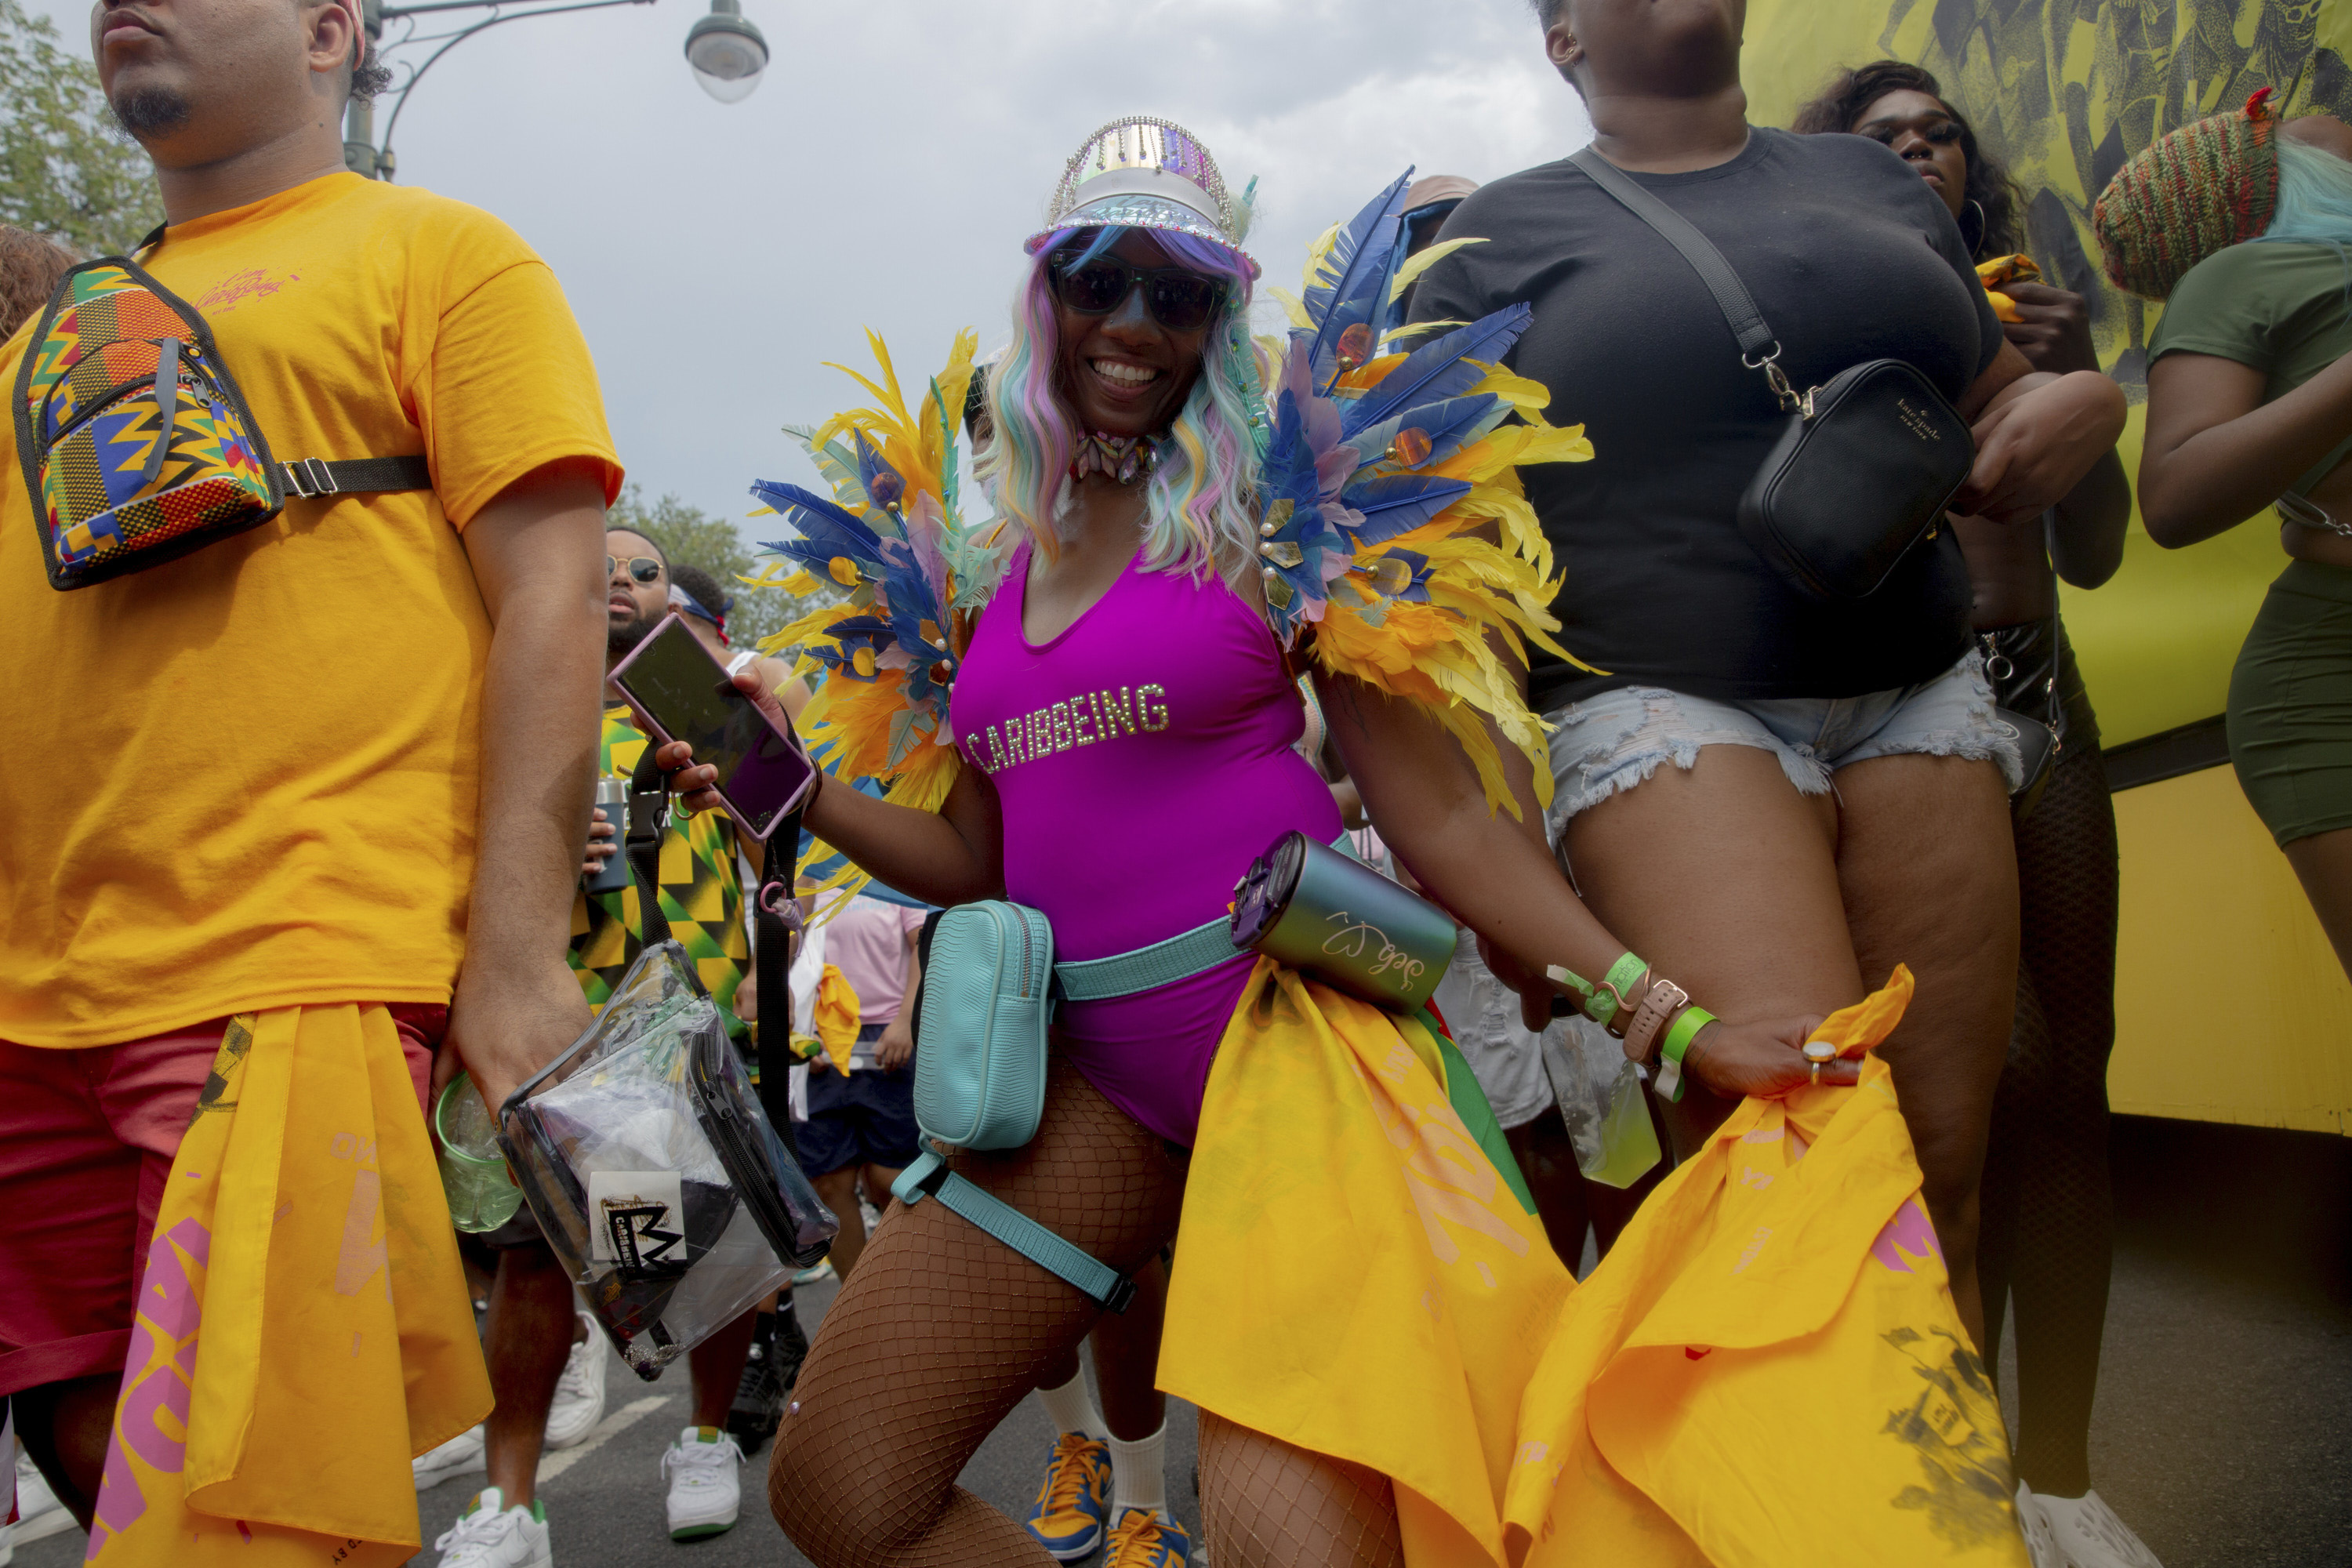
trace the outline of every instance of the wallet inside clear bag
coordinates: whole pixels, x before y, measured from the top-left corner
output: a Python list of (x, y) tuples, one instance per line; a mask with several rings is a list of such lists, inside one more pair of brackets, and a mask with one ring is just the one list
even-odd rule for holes
[(668, 942), (648, 948), (631, 967), (589, 1031), (504, 1103), (499, 1142), (544, 1235), (624, 1359), (646, 1380), (822, 1257), (838, 1226), (766, 1117), (713, 1004), (679, 945)]

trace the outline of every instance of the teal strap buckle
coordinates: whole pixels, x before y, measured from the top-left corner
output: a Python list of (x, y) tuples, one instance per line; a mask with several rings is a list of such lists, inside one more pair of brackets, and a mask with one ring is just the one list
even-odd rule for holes
[(947, 1208), (1075, 1287), (1105, 1310), (1123, 1314), (1134, 1298), (1132, 1281), (971, 1182), (951, 1172), (937, 1153), (927, 1151), (903, 1171), (891, 1188), (894, 1195), (910, 1207), (928, 1196), (936, 1196)]

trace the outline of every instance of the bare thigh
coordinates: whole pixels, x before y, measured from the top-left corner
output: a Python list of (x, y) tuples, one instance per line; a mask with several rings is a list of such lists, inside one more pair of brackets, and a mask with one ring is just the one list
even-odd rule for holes
[(2347, 975), (2352, 975), (2352, 829), (2339, 829), (2314, 835), (2288, 843), (2284, 850)]
[[(1093, 1303), (1067, 1284), (930, 1200), (909, 1208), (895, 1204), (824, 1321), (778, 1434), (770, 1476), (770, 1502), (787, 1536), (821, 1568), (945, 1568), (1052, 1563), (1024, 1527), (953, 1485), (970, 1454), (1053, 1366), (1065, 1363), (1100, 1315)], [(1118, 1111), (1055, 1054), (1049, 1071), (1045, 1110), (1038, 1137), (1018, 1152), (958, 1157), (958, 1172), (1123, 1273), (1154, 1255), (1174, 1232), (1181, 1206), (1184, 1163), (1158, 1139)]]
[[(1759, 748), (1727, 744), (1703, 746), (1692, 768), (1664, 767), (1643, 783), (1578, 814), (1569, 822), (1565, 842), (1577, 885), (1596, 917), (1661, 975), (1671, 977), (1714, 1013), (1735, 1023), (1826, 1014), (1864, 995), (1838, 875), (1836, 804), (1832, 796), (1803, 796), (1790, 784), (1774, 754)], [(1679, 1103), (1664, 1108), (1678, 1152), (1689, 1153), (1734, 1106), (1694, 1080)]]
[(1917, 984), (1912, 1006), (1883, 1048), (1925, 1178), (1924, 1195), (1937, 1224), (1957, 1274), (1972, 1264), (1976, 1194), (1996, 1086), (2005, 1061), (2014, 1010), (2019, 919), (2018, 881), (2007, 795), (1995, 763), (1916, 754), (1875, 758), (1839, 771), (1835, 782), (1843, 803), (1838, 865), (1854, 946), (1865, 984), (1879, 985), (1898, 962), (1910, 967)]

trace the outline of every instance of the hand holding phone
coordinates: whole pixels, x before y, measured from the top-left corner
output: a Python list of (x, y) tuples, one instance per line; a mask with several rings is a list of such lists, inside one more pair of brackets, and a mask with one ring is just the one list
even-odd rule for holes
[[(804, 802), (815, 781), (816, 770), (796, 737), (780, 702), (757, 702), (703, 647), (678, 616), (667, 616), (610, 675), (657, 746), (681, 742), (690, 747), (694, 761), (716, 769), (709, 793), (753, 839), (765, 839)], [(713, 802), (688, 798), (683, 804), (700, 810)]]

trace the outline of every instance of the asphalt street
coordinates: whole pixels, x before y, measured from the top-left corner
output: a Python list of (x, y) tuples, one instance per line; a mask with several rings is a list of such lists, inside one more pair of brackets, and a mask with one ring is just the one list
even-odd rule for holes
[[(2169, 1568), (2352, 1568), (2352, 1140), (2127, 1119), (2116, 1123), (2119, 1247), (2092, 1447), (2094, 1483)], [(642, 1384), (614, 1358), (609, 1365), (606, 1419), (583, 1445), (548, 1458), (541, 1476), (558, 1568), (775, 1568), (803, 1563), (765, 1509), (766, 1451), (747, 1465), (742, 1521), (730, 1534), (687, 1545), (669, 1542), (664, 1526), (659, 1457), (687, 1418), (683, 1368), (656, 1384)], [(963, 1472), (962, 1483), (986, 1500), (1017, 1513), (1034, 1494), (1051, 1433), (1034, 1396), (988, 1440)], [(1169, 1470), (1174, 1511), (1197, 1527), (1192, 1411), (1171, 1409)], [(419, 1498), (427, 1547), (482, 1482), (479, 1474), (448, 1480)], [(80, 1540), (69, 1531), (17, 1548), (24, 1568), (66, 1568), (80, 1560)], [(835, 1289), (828, 1282), (802, 1291), (803, 1318), (813, 1328)], [(2013, 1362), (2002, 1371), (2014, 1420)], [(427, 1550), (411, 1568), (433, 1568), (438, 1554)]]

